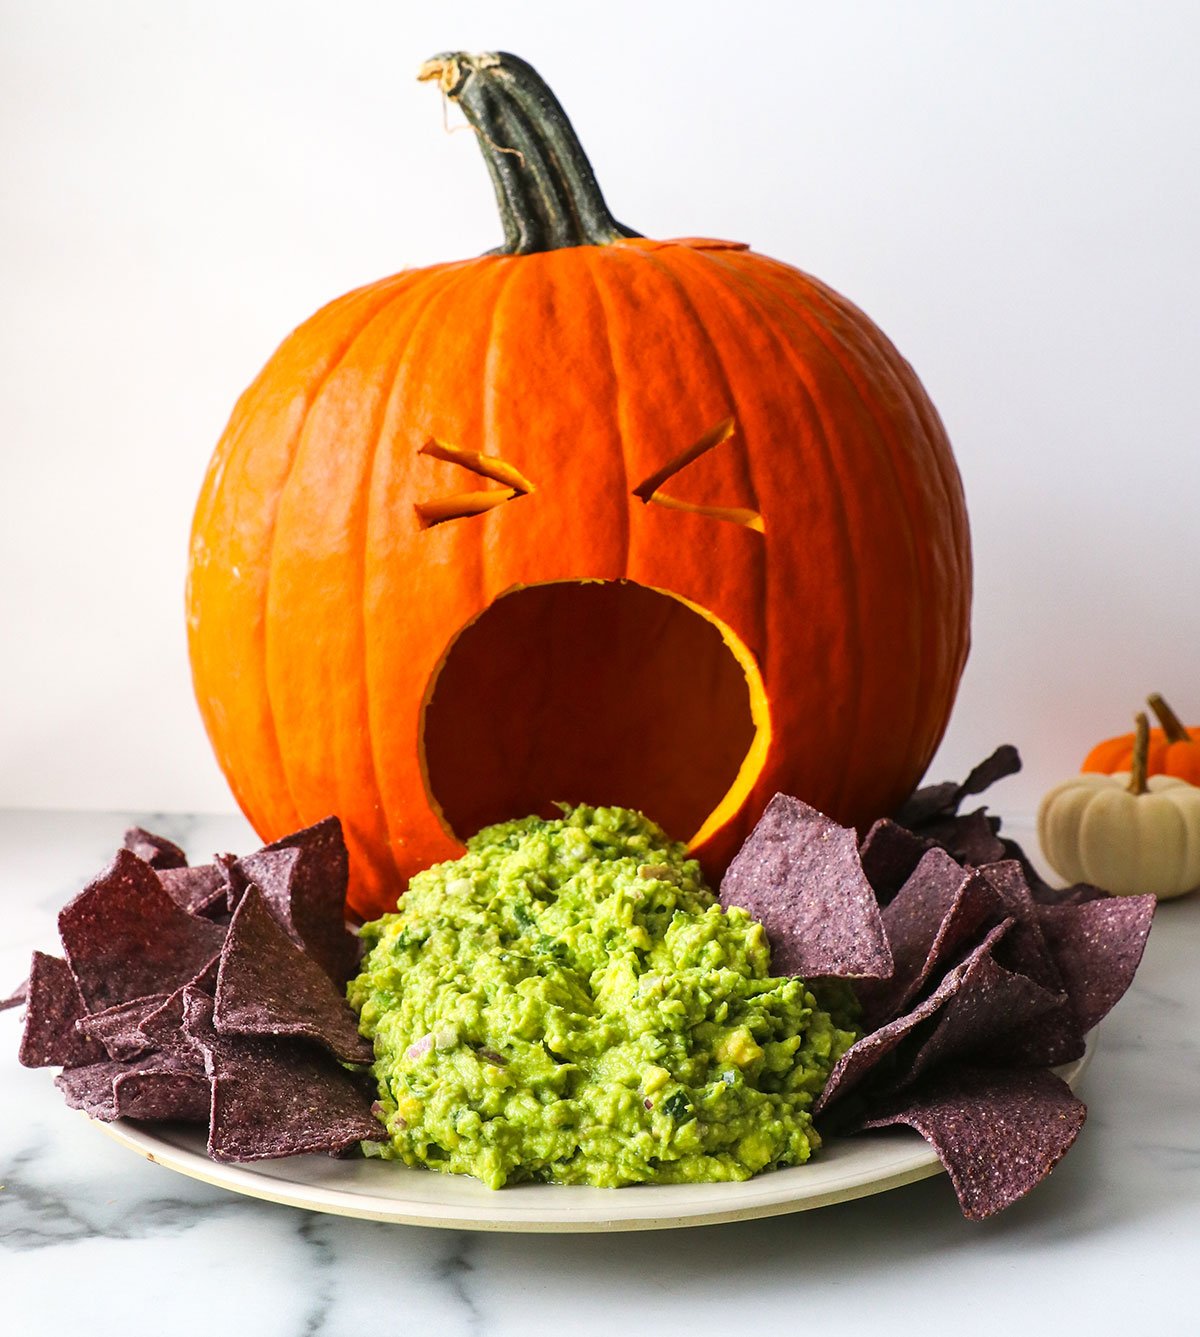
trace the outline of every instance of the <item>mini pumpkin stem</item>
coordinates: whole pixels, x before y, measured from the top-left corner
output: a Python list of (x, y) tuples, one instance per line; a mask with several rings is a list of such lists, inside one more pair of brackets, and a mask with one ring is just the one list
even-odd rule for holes
[(1147, 703), (1153, 712), (1163, 730), (1166, 741), (1170, 744), (1192, 741), (1192, 736), (1160, 693), (1153, 693), (1147, 699)]
[(494, 254), (523, 254), (584, 245), (603, 245), (622, 237), (641, 235), (617, 222), (609, 211), (584, 150), (556, 97), (530, 64), (505, 52), (475, 54), (449, 51), (424, 62), (417, 76), (421, 80), (436, 80), (445, 96), (459, 105), (476, 134), (496, 192), (506, 242)]
[(1128, 791), (1137, 797), (1148, 791), (1147, 774), (1149, 736), (1149, 726), (1148, 715), (1143, 711), (1139, 711), (1135, 717), (1135, 737)]

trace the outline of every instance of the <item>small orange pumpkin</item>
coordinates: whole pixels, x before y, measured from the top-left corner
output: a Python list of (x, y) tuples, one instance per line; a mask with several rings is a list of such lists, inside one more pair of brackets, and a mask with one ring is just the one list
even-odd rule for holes
[(910, 367), (862, 312), (816, 280), (734, 242), (647, 240), (614, 220), (558, 101), (529, 65), (507, 54), (440, 56), (423, 67), (473, 124), (500, 202), (505, 244), (485, 257), (403, 272), (333, 301), (287, 339), (237, 405), (208, 470), (194, 519), (187, 600), (194, 686), (214, 749), (241, 807), (266, 839), (335, 811), (342, 819), (352, 857), (350, 907), (365, 917), (392, 906), (413, 871), (461, 853), (463, 838), (485, 823), (545, 810), (550, 799), (641, 808), (719, 871), (776, 790), (800, 795), (845, 822), (864, 823), (895, 808), (923, 773), (944, 731), (967, 652), (971, 577), (967, 517), (958, 473), (939, 418)]
[[(1161, 726), (1149, 730), (1146, 775), (1164, 774), (1200, 787), (1200, 726), (1185, 727), (1161, 694), (1153, 693), (1146, 700)], [(1136, 735), (1129, 733), (1108, 739), (1094, 746), (1087, 755), (1081, 767), (1081, 772), (1099, 772), (1108, 774), (1131, 771)]]

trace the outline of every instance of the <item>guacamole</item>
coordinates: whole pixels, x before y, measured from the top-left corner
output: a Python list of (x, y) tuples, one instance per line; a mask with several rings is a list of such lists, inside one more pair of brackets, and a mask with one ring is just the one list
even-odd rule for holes
[(763, 928), (740, 909), (722, 910), (704, 883), (697, 863), (649, 821), (630, 810), (579, 806), (555, 820), (532, 818), (491, 826), (469, 841), (466, 855), (415, 876), (398, 909), (363, 928), (368, 954), (347, 992), (376, 1054), (373, 1068), (388, 1139), (366, 1145), (368, 1154), (479, 1178), (494, 1189), (523, 1179), (603, 1186), (744, 1179), (766, 1168), (802, 1164), (820, 1143), (809, 1112), (834, 1062), (855, 1038), (848, 1009), (833, 1019), (802, 980), (771, 977), (769, 946)]

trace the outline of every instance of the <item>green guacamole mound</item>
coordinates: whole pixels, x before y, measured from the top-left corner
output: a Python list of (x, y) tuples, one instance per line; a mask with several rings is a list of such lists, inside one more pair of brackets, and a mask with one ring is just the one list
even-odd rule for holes
[(376, 1052), (374, 1068), (388, 1139), (366, 1145), (368, 1153), (446, 1172), (472, 1174), (494, 1189), (523, 1179), (602, 1186), (744, 1179), (767, 1168), (801, 1164), (820, 1144), (809, 1111), (834, 1062), (855, 1039), (851, 1011), (838, 1004), (839, 1026), (800, 979), (771, 978), (765, 931), (745, 912), (716, 905), (695, 861), (642, 815), (621, 809), (579, 806), (556, 821), (532, 818), (491, 826), (472, 838), (464, 856), (415, 876), (397, 911), (363, 927), (368, 952), (347, 993)]

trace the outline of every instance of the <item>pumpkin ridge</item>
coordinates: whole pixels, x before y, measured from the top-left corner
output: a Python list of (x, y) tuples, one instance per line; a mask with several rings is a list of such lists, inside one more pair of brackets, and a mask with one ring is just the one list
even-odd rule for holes
[[(702, 267), (707, 260), (707, 253), (696, 251), (690, 248), (678, 247), (659, 252), (639, 251), (647, 262), (666, 275), (699, 329), (707, 333), (707, 323), (701, 315), (692, 297), (673, 269), (674, 260), (682, 258), (685, 264), (695, 263), (696, 272), (703, 272)], [(735, 391), (720, 348), (715, 340), (710, 340), (714, 359), (719, 371), (729, 405), (729, 410), (734, 419), (736, 435), (741, 419)], [(752, 509), (761, 514), (762, 505), (759, 491), (755, 483), (752, 459), (743, 439), (743, 447), (736, 455), (742, 463), (743, 481), (751, 499)]]
[[(943, 489), (941, 500), (947, 514), (954, 517), (956, 531), (968, 540), (966, 511), (961, 478), (950, 450), (940, 451), (927, 449), (935, 441), (948, 445), (948, 435), (939, 413), (908, 362), (879, 327), (875, 326), (853, 303), (818, 280), (813, 280), (816, 290), (823, 295), (830, 306), (851, 321), (888, 372), (906, 403), (916, 415), (924, 431), (923, 442), (927, 450), (921, 465), (932, 469)], [(970, 582), (969, 559), (959, 562), (958, 574), (965, 590)], [(964, 619), (969, 615), (969, 598), (961, 612)], [(956, 544), (951, 551), (958, 555), (962, 545)]]
[[(953, 517), (956, 542), (946, 546), (955, 564), (960, 594), (957, 620), (965, 625), (969, 621), (971, 580), (968, 527), (961, 477), (954, 462), (945, 427), (936, 408), (907, 361), (886, 335), (850, 300), (817, 278), (807, 276), (815, 294), (842, 319), (853, 327), (874, 356), (874, 366), (883, 370), (903, 401), (915, 415), (922, 428), (923, 457), (920, 470), (932, 470), (941, 488), (941, 513)], [(969, 634), (958, 661), (959, 678), (965, 664), (969, 641)], [(787, 271), (788, 265), (770, 258), (769, 263), (778, 270)], [(930, 448), (939, 441), (947, 448), (943, 451)]]
[(314, 411), (328, 388), (332, 379), (345, 364), (359, 342), (380, 322), (393, 317), (395, 304), (412, 299), (414, 292), (434, 286), (448, 275), (445, 267), (432, 270), (411, 270), (415, 282), (399, 285), (349, 336), (311, 396), (294, 442), (286, 473), (276, 496), (271, 522), (271, 535), (267, 556), (267, 575), (263, 603), (262, 687), (274, 742), (280, 761), (280, 775), (289, 799), (295, 823), (302, 825), (307, 819), (296, 800), (292, 780), (279, 738), (279, 704), (271, 689), (271, 630), (274, 620), (272, 614), (277, 569), (278, 517), (289, 488), (296, 478), (296, 469)]
[[(623, 380), (617, 360), (612, 334), (611, 308), (612, 296), (602, 278), (602, 267), (597, 263), (595, 254), (584, 252), (587, 257), (587, 268), (593, 283), (604, 321), (604, 345), (607, 352), (611, 387), (611, 399), (615, 409), (615, 419), (623, 473), (622, 495), (631, 495), (631, 480), (626, 447), (629, 432), (627, 407), (622, 389)], [(630, 565), (632, 538), (629, 505), (621, 509), (621, 540), (622, 550), (621, 569), (628, 574)]]
[[(428, 318), (435, 299), (458, 285), (453, 282), (455, 274), (444, 272), (445, 284), (427, 286), (412, 317), (412, 322), (387, 373), (389, 385), (381, 407), (378, 426), (363, 473), (366, 489), (360, 536), (358, 569), (359, 579), (358, 597), (353, 602), (359, 613), (364, 647), (368, 640), (370, 625), (367, 610), (367, 559), (370, 536), (373, 531), (373, 509), (378, 492), (375, 483), (376, 473), (389, 423), (395, 408), (400, 369), (406, 361), (410, 349), (424, 320)], [(380, 732), (375, 726), (379, 711), (373, 700), (372, 677), (365, 654), (362, 669), (362, 696), (367, 724), (367, 743), (374, 789), (371, 806), (381, 819), (386, 840), (386, 858), (393, 879), (399, 883), (401, 876), (394, 855), (394, 837), (388, 806), (383, 800), (377, 742)], [(465, 282), (470, 276), (469, 269), (458, 276)]]
[[(920, 496), (904, 476), (897, 460), (899, 442), (897, 433), (877, 410), (877, 406), (863, 384), (861, 369), (855, 366), (853, 351), (810, 305), (790, 298), (791, 288), (777, 293), (772, 288), (771, 297), (780, 301), (798, 317), (821, 343), (852, 389), (870, 427), (876, 461), (887, 471), (894, 490), (903, 500), (903, 532), (912, 569), (917, 576), (915, 617), (917, 624), (918, 667), (913, 679), (905, 752), (911, 754), (914, 740), (918, 740), (924, 759), (922, 771), (933, 753), (924, 737), (925, 725), (920, 699), (921, 684), (931, 666), (936, 668), (939, 655), (930, 653), (930, 638), (934, 634), (931, 621), (926, 615), (932, 580), (931, 566), (916, 540), (914, 515), (922, 508), (913, 504)], [(744, 266), (724, 263), (724, 257), (714, 257), (727, 268), (742, 270)], [(744, 276), (753, 282), (757, 293), (763, 291), (751, 273)], [(883, 370), (890, 372), (891, 368), (884, 363)]]
[[(258, 651), (254, 658), (256, 681), (263, 716), (268, 726), (265, 741), (272, 752), (269, 761), (284, 792), (278, 793), (275, 781), (261, 780), (262, 787), (269, 787), (271, 796), (265, 805), (257, 791), (247, 791), (241, 782), (235, 782), (228, 752), (218, 751), (222, 766), (240, 807), (257, 825), (283, 796), (287, 798), (286, 815), (280, 817), (276, 809), (270, 825), (282, 832), (295, 828), (301, 821), (287, 783), (275, 715), (268, 695), (266, 677), (266, 620), (264, 615)], [(344, 340), (308, 394), (304, 412), (297, 424), (288, 450), (287, 464), (275, 496), (270, 518), (271, 537), (263, 542), (267, 557), (263, 604), (269, 584), (278, 503), (294, 464), (297, 446), (311, 407), (355, 339), (356, 330), (342, 335)], [(271, 386), (275, 369), (270, 361), (240, 398), (225, 432), (237, 424), (229, 453), (222, 462), (222, 480), (236, 460), (244, 466), (246, 458), (256, 449), (251, 417), (245, 416), (248, 397), (256, 387), (264, 390)], [(389, 306), (395, 294), (390, 294), (375, 305), (371, 302), (380, 288), (394, 283), (398, 275), (374, 284), (365, 285), (326, 305), (295, 330), (290, 338), (300, 337), (323, 317), (344, 316), (344, 309), (361, 303), (370, 313), (355, 312), (355, 317), (369, 323), (384, 307)], [(194, 521), (194, 532), (203, 533), (212, 520), (211, 512)], [(241, 772), (244, 776), (261, 774), (263, 763), (261, 757)], [(230, 747), (235, 750), (239, 745), (240, 726), (233, 725)], [(207, 721), (208, 711), (203, 699), (200, 706)], [(214, 485), (212, 492), (201, 494), (215, 497), (219, 489)]]
[[(853, 689), (850, 694), (851, 724), (846, 752), (857, 751), (862, 730), (862, 686), (864, 658), (863, 613), (857, 584), (854, 578), (856, 563), (849, 537), (850, 529), (849, 515), (843, 502), (840, 475), (835, 463), (829, 422), (806, 363), (759, 302), (752, 299), (754, 285), (752, 275), (736, 273), (737, 311), (755, 320), (793, 369), (799, 386), (803, 388), (817, 432), (816, 446), (824, 465), (825, 487), (841, 522), (836, 527), (842, 586), (853, 590), (853, 619), (847, 623), (848, 646), (853, 667)], [(704, 279), (716, 305), (727, 307), (733, 297), (734, 283), (714, 281), (713, 267), (729, 270), (720, 256), (686, 251), (686, 262)], [(840, 786), (833, 796), (832, 805), (840, 807), (852, 768), (847, 767)], [(731, 324), (737, 323), (727, 308), (722, 315)]]
[[(381, 512), (383, 491), (379, 485), (378, 469), (389, 453), (380, 449), (386, 436), (393, 444), (400, 432), (388, 432), (391, 421), (401, 413), (398, 402), (404, 383), (400, 373), (408, 361), (415, 342), (428, 325), (437, 321), (445, 301), (452, 301), (462, 288), (469, 288), (479, 282), (480, 275), (468, 264), (452, 272), (443, 271), (447, 281), (440, 285), (429, 285), (424, 289), (390, 376), (390, 383), (383, 407), (381, 426), (366, 478), (368, 491), (362, 535), (363, 551), (362, 573), (363, 579), (359, 597), (365, 645), (369, 643), (372, 627), (367, 607), (367, 555), (371, 535), (388, 522)], [(368, 736), (379, 807), (382, 813), (388, 840), (387, 856), (390, 864), (391, 879), (397, 884), (403, 883), (404, 875), (396, 861), (397, 843), (402, 847), (408, 839), (402, 834), (398, 840), (390, 818), (392, 806), (386, 800), (381, 779), (379, 743), (388, 730), (379, 721), (386, 718), (388, 712), (378, 703), (379, 685), (368, 655), (364, 656), (363, 681)], [(486, 589), (477, 563), (470, 566), (477, 592)], [(502, 271), (497, 294), (511, 282), (511, 271)], [(375, 888), (367, 890), (367, 901), (381, 905)], [(418, 714), (418, 750), (423, 711)], [(466, 545), (474, 553), (479, 545)]]
[[(522, 272), (520, 266), (509, 261), (508, 268), (493, 297), (486, 343), (487, 352), (482, 372), (483, 382), (483, 416), (485, 445), (501, 456), (505, 456), (496, 413), (498, 398), (495, 388), (498, 383), (497, 364), (502, 357), (503, 340), (498, 334), (502, 310)], [(473, 567), (476, 579), (476, 604), (487, 607), (493, 600), (488, 596), (493, 584), (489, 561), (491, 550), (490, 545), (483, 543), (471, 546), (477, 559)]]

